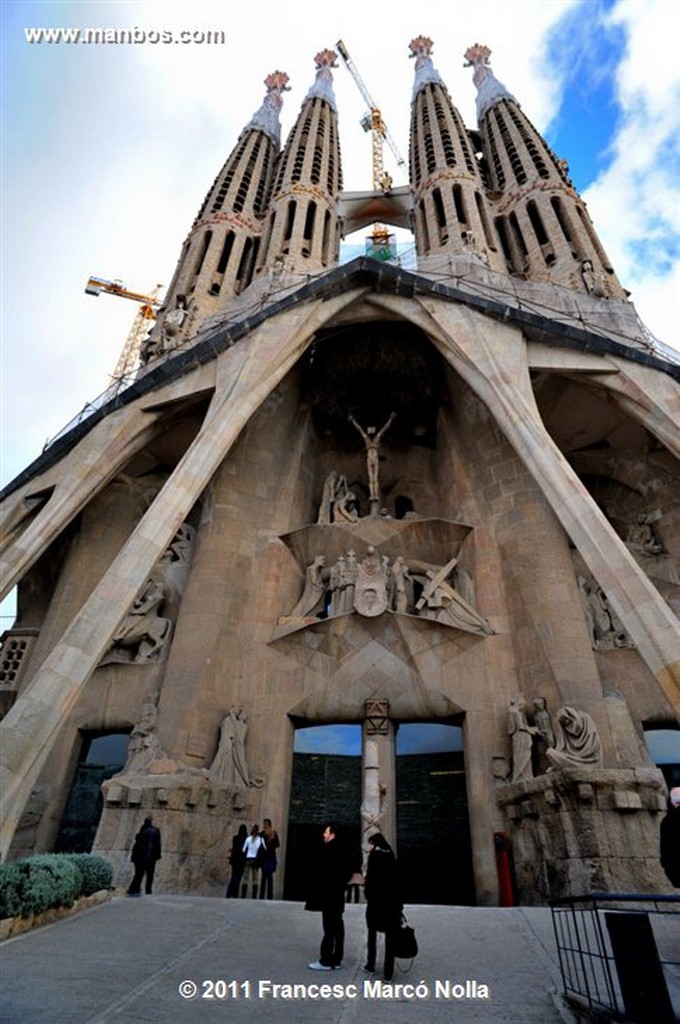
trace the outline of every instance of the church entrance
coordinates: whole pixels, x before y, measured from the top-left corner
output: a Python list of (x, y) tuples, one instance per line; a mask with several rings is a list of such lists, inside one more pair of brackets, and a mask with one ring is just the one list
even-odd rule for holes
[(455, 725), (419, 722), (398, 724), (395, 739), (395, 768), (397, 799), (396, 836), (405, 903), (472, 905), (476, 904), (461, 727)]
[(73, 853), (91, 852), (103, 806), (101, 786), (104, 781), (121, 771), (127, 759), (129, 733), (113, 733), (105, 734), (83, 733), (81, 753), (61, 821), (54, 851)]
[(284, 883), (284, 899), (304, 901), (307, 895), (307, 880), (314, 875), (314, 854), (320, 844), (324, 823), (332, 821), (352, 855), (360, 857), (361, 831), (360, 813), (362, 788), (362, 726), (354, 723), (297, 728), (295, 732), (290, 808), (286, 841), (286, 869)]
[(307, 880), (314, 875), (314, 857), (325, 822), (334, 821), (357, 869), (361, 863), (361, 847), (366, 831), (381, 830), (394, 845), (399, 864), (405, 903), (474, 905), (476, 901), (473, 874), (461, 727), (442, 723), (389, 723), (375, 715), (364, 723), (298, 727), (295, 732), (290, 808), (286, 842), (285, 899), (303, 901), (307, 894)]

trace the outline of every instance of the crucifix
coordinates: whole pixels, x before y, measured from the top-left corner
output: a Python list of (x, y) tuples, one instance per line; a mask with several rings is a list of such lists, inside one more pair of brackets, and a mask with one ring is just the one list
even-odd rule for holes
[(351, 414), (348, 419), (361, 435), (366, 448), (367, 469), (369, 484), (369, 495), (370, 515), (379, 515), (381, 503), (378, 478), (379, 466), (379, 447), (381, 439), (396, 417), (396, 412), (392, 412), (384, 425), (378, 432), (374, 426), (368, 426), (365, 431)]

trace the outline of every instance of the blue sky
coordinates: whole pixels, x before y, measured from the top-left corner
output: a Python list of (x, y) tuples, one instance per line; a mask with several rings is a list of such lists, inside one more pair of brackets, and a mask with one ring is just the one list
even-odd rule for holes
[[(422, 32), (434, 40), (434, 61), (469, 127), (475, 124), (475, 91), (462, 54), (476, 40), (491, 46), (493, 68), (561, 158), (566, 157), (602, 240), (645, 323), (661, 340), (680, 348), (675, 298), (680, 291), (680, 72), (673, 47), (662, 43), (678, 25), (676, 0), (495, 0), (473, 6), (460, 0), (423, 0), (391, 17), (384, 7), (347, 0), (335, 10), (307, 0), (290, 5), (264, 0), (231, 22), (227, 5), (216, 0), (197, 0), (192, 4), (137, 0), (72, 3), (3, 1), (2, 7), (2, 267), (0, 479), (10, 481), (83, 406), (105, 389), (135, 313), (133, 304), (103, 296), (96, 300), (83, 293), (88, 274), (121, 279), (129, 288), (144, 291), (169, 282), (184, 238), (204, 195), (245, 123), (262, 102), (264, 76), (279, 67), (291, 76), (282, 117), (284, 138), (314, 77), (313, 54), (342, 38), (381, 109), (402, 153), (406, 155), (413, 62), (408, 60), (408, 41)], [(24, 28), (41, 27), (223, 29), (224, 45), (39, 45), (26, 42)], [(359, 126), (365, 104), (345, 68), (335, 71), (346, 190), (370, 185), (370, 142)]]

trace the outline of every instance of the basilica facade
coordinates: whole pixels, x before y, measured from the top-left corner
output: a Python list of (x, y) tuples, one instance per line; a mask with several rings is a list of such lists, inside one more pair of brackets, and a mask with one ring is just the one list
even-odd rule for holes
[[(415, 61), (408, 186), (344, 192), (331, 49), (317, 53), (315, 78), (283, 147), (279, 117), (288, 75), (269, 74), (263, 104), (247, 124), (198, 210), (134, 380), (47, 448), (3, 493), (3, 579), (18, 590), (17, 620), (1, 639), (0, 688), (2, 703), (3, 858), (57, 849), (92, 849), (111, 858), (124, 881), (134, 834), (149, 811), (163, 832), (164, 852), (156, 876), (159, 890), (222, 895), (227, 851), (238, 826), (271, 818), (283, 839), (275, 895), (302, 898), (306, 841), (331, 817), (358, 847), (376, 827), (392, 839), (405, 866), (432, 863), (434, 881), (416, 869), (409, 901), (480, 904), (533, 903), (593, 891), (664, 892), (669, 886), (658, 864), (658, 828), (669, 781), (650, 753), (650, 733), (680, 737), (680, 503), (679, 360), (649, 337), (618, 278), (567, 170), (490, 67), (490, 50), (475, 44), (465, 54), (477, 92), (477, 126), (466, 128), (433, 61), (431, 40), (420, 36), (409, 45)], [(414, 232), (416, 268), (371, 255), (341, 263), (341, 239), (374, 222)]]

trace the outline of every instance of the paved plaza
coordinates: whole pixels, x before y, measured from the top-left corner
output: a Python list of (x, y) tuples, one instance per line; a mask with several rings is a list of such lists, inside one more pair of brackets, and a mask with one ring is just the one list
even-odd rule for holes
[(301, 1024), (308, 1022), (408, 1022), (413, 1020), (537, 1024), (569, 1024), (574, 1019), (561, 1000), (559, 967), (548, 908), (497, 909), (421, 906), (406, 908), (420, 945), (419, 955), (407, 972), (399, 962), (391, 986), (364, 973), (365, 945), (364, 905), (346, 908), (346, 952), (342, 970), (325, 973), (309, 971), (307, 964), (318, 957), (321, 915), (304, 911), (300, 903), (227, 900), (175, 895), (155, 895), (133, 900), (120, 895), (100, 906), (9, 940), (2, 945), (1, 1024), (134, 1024), (266, 1019)]

